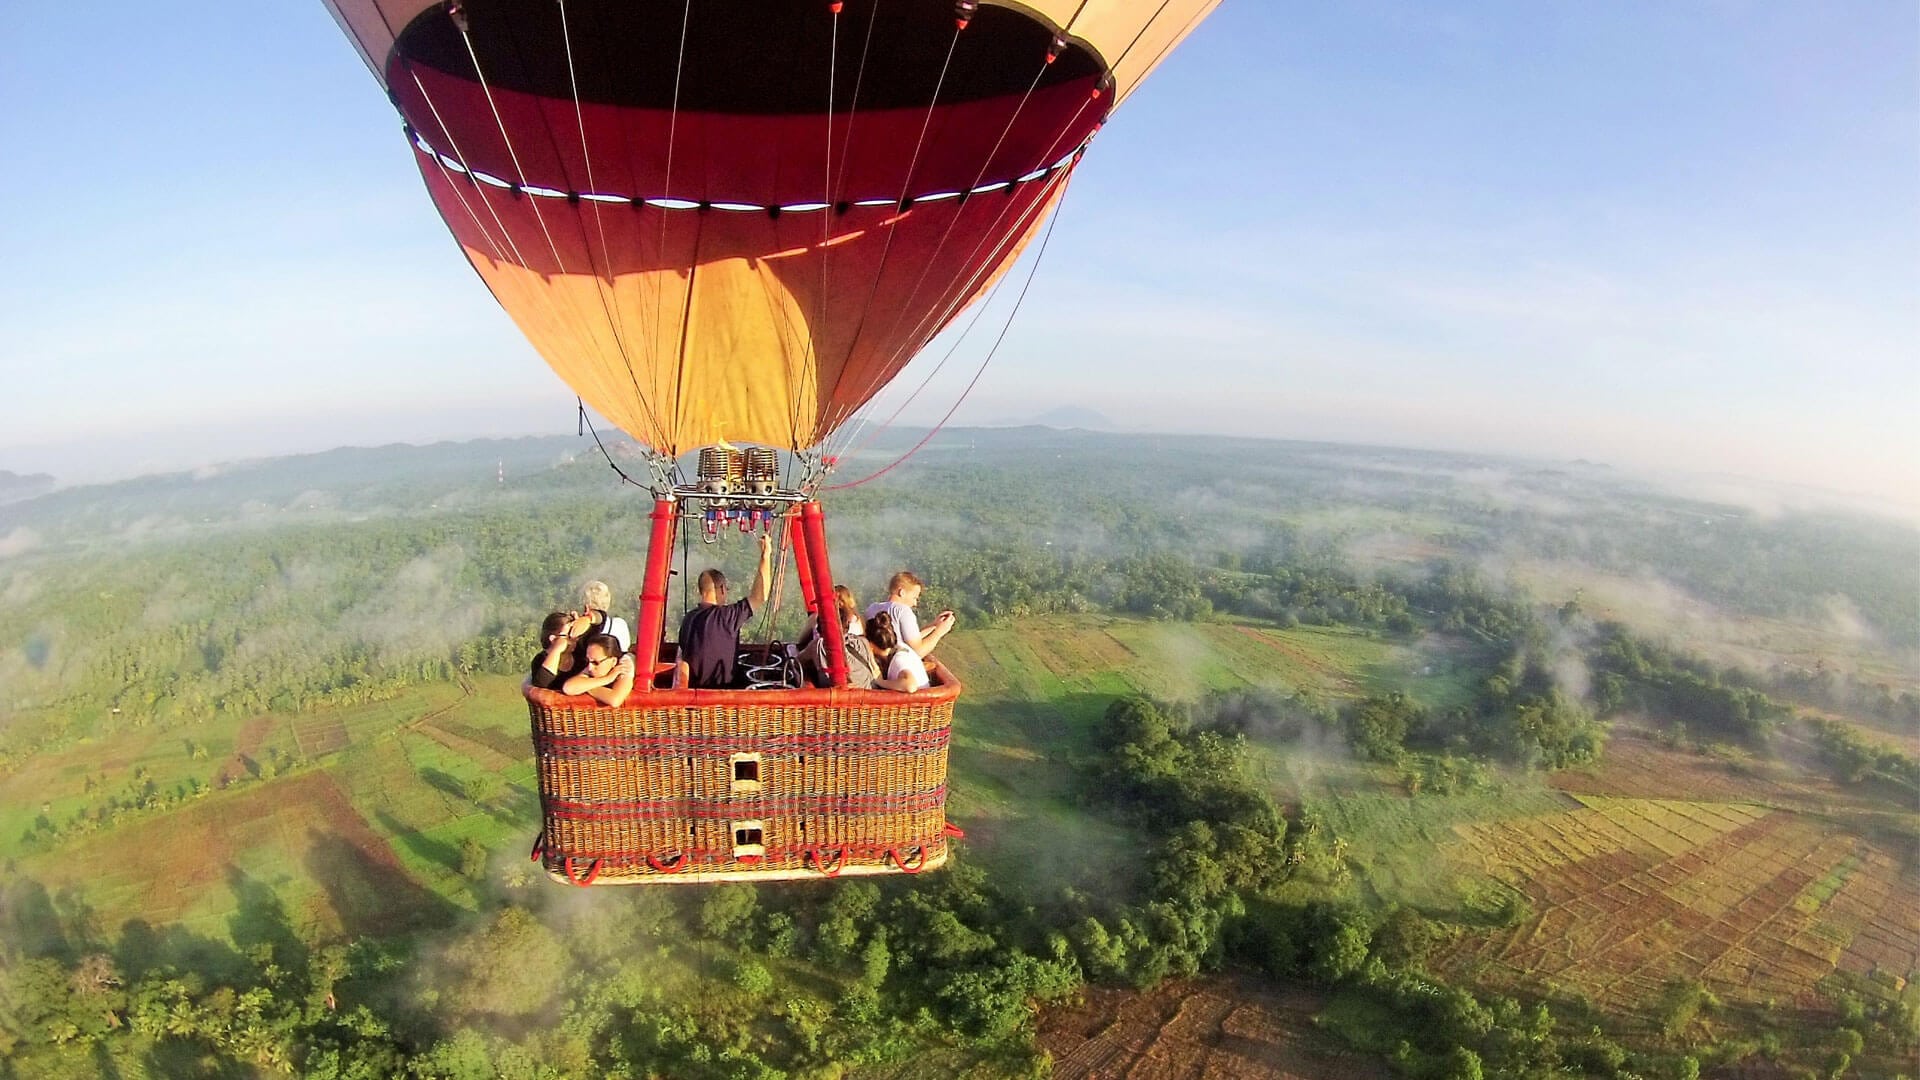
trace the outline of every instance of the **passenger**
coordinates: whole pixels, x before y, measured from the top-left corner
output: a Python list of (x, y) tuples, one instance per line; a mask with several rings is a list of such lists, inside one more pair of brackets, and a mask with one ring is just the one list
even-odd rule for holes
[(930, 655), (954, 624), (955, 616), (951, 610), (941, 611), (931, 626), (923, 632), (913, 609), (923, 590), (923, 583), (909, 571), (901, 571), (890, 578), (888, 599), (869, 607), (866, 613), (869, 622), (883, 610), (890, 615), (895, 632), (903, 645), (910, 647), (921, 658)]
[(568, 612), (553, 612), (544, 620), (541, 630), (541, 651), (535, 654), (531, 666), (530, 683), (539, 689), (554, 689), (578, 671), (582, 660), (577, 644), (579, 637), (574, 631), (576, 616)]
[(611, 635), (618, 639), (622, 653), (632, 650), (632, 634), (624, 618), (610, 615), (611, 595), (609, 587), (601, 580), (588, 581), (583, 588), (583, 599), (585, 606), (582, 616), (589, 621), (583, 637), (602, 633)]
[(635, 661), (620, 649), (618, 640), (611, 635), (601, 634), (588, 638), (583, 648), (584, 663), (580, 671), (564, 681), (562, 692), (571, 695), (586, 694), (602, 704), (617, 707), (624, 703), (632, 691), (635, 678)]
[[(843, 649), (846, 657), (849, 688), (870, 689), (880, 674), (877, 662), (864, 635), (865, 628), (854, 593), (845, 585), (835, 585), (833, 589), (835, 606), (843, 625)], [(810, 616), (800, 639), (802, 662), (819, 686), (830, 686), (826, 656), (825, 636), (818, 633), (817, 616)]]
[(754, 614), (766, 606), (771, 586), (771, 537), (763, 534), (760, 538), (759, 566), (748, 597), (737, 602), (727, 603), (728, 581), (720, 569), (707, 569), (698, 576), (700, 604), (686, 615), (679, 630), (679, 657), (675, 667), (674, 688), (726, 689), (735, 686), (735, 666), (742, 630)]
[(900, 641), (888, 612), (882, 611), (869, 618), (867, 626), (867, 639), (877, 660), (886, 673), (886, 677), (875, 679), (876, 688), (915, 693), (931, 684), (922, 658), (912, 649)]

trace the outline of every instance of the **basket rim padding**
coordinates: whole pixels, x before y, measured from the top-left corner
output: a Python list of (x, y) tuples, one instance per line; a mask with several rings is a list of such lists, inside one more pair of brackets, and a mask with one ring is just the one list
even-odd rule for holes
[(568, 695), (552, 690), (533, 687), (530, 680), (523, 682), (523, 695), (528, 702), (546, 709), (583, 709), (617, 711), (639, 711), (685, 707), (770, 707), (774, 706), (898, 708), (904, 706), (934, 707), (957, 700), (963, 689), (959, 680), (938, 659), (925, 659), (931, 685), (913, 694), (881, 689), (809, 688), (776, 690), (648, 689), (637, 687), (621, 706), (604, 705), (588, 695)]

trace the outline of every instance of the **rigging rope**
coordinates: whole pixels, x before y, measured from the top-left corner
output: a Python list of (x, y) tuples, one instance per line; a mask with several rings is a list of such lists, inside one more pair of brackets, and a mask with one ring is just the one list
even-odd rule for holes
[(583, 400), (577, 396), (576, 399), (579, 419), (593, 438), (608, 464), (625, 483), (651, 491), (649, 486), (634, 480), (614, 461), (604, 445), (584, 407)]
[[(602, 206), (598, 200), (593, 200), (592, 212), (599, 237), (601, 253), (606, 265), (606, 285), (602, 285), (592, 246), (587, 237), (584, 222), (580, 225), (583, 244), (587, 248), (590, 267), (594, 272), (597, 296), (620, 355), (622, 367), (628, 376), (636, 404), (647, 411), (657, 433), (663, 434), (633, 371), (632, 354), (626, 342), (624, 319), (616, 317), (617, 304), (609, 302), (606, 290), (618, 288), (605, 228)], [(566, 11), (565, 0), (559, 0), (558, 7), (576, 121), (579, 134), (588, 191), (599, 191), (594, 177)], [(560, 157), (552, 126), (548, 124), (549, 141), (553, 144), (557, 163)]]
[[(662, 197), (670, 199), (678, 113), (692, 0), (685, 0), (676, 61), (674, 85), (670, 108), (669, 129)], [(675, 395), (672, 418), (677, 432), (682, 416), (686, 345), (689, 328), (688, 322), (694, 285), (694, 273), (691, 267), (686, 281), (687, 301), (682, 317), (675, 382)], [(659, 237), (659, 258), (664, 260), (666, 252), (667, 217), (662, 214)], [(655, 293), (654, 326), (659, 326), (664, 286)], [(700, 228), (696, 225), (694, 258), (697, 265)], [(676, 445), (670, 449), (676, 452), (681, 448)]]
[[(471, 165), (417, 72), (413, 70), (412, 61), (406, 61), (407, 71), (439, 127), (469, 183), (478, 185)], [(448, 186), (493, 252), (496, 261), (506, 262), (500, 248), (468, 202), (459, 182), (449, 175), (449, 169), (443, 156), (437, 152), (431, 154)], [(523, 267), (530, 265), (491, 200), (484, 192), (476, 190), (476, 195), (489, 212), (513, 256), (513, 263)], [(537, 289), (532, 292), (539, 297), (556, 323), (563, 324), (567, 321), (546, 289)], [(657, 416), (643, 397), (640, 402), (658, 431), (660, 427)], [(482, 276), (484, 282), (492, 292), (492, 285)]]
[[(870, 398), (857, 413), (855, 422), (846, 425), (845, 433), (834, 456), (840, 458), (861, 451), (889, 427), (893, 421), (919, 395), (951, 358), (979, 320), (979, 310), (948, 352), (907, 399), (875, 430), (868, 432), (875, 400)], [(971, 275), (946, 304), (944, 310), (937, 310), (926, 315), (907, 342), (917, 341), (929, 326), (942, 327), (974, 294), (974, 288), (982, 278), (992, 273), (998, 268), (1002, 254), (1027, 233), (1027, 221), (1016, 222), (1016, 227), (1001, 237), (996, 244), (997, 249), (987, 261), (977, 266)], [(965, 274), (965, 267), (973, 262), (1006, 215), (1008, 209), (1004, 206), (990, 229), (962, 264), (954, 280)], [(1023, 217), (1038, 214), (1046, 207), (1050, 196), (1043, 196), (1032, 201), (1022, 212)], [(981, 311), (1007, 280), (1003, 277), (992, 286), (992, 294), (981, 304)], [(1072, 174), (1069, 167), (1063, 171), (1056, 169), (1050, 172), (1055, 179)], [(1073, 125), (1072, 120), (1055, 140), (1056, 144)], [(854, 447), (855, 440), (860, 440), (860, 446)], [(870, 391), (876, 389), (871, 384), (866, 389)], [(904, 344), (900, 347), (904, 352), (908, 346)]]
[[(1049, 244), (1054, 229), (1059, 219), (1059, 206), (1050, 219), (1026, 279), (1002, 330), (959, 398), (934, 427), (917, 443), (904, 454), (883, 468), (857, 481), (829, 486), (824, 490), (844, 490), (857, 487), (883, 476), (909, 459), (932, 440), (952, 417), (975, 387), (1003, 341), (1025, 299)], [(1064, 205), (1065, 189), (1064, 184), (1071, 181), (1068, 173), (1068, 180), (1063, 182), (1060, 204)]]
[[(916, 169), (943, 88), (965, 23), (960, 22), (950, 43), (901, 186), (897, 202), (904, 204), (911, 189), (913, 173)], [(901, 205), (889, 224), (887, 234), (870, 288), (841, 365), (841, 376), (836, 379), (835, 390), (851, 362), (867, 321), (891, 252), (899, 221), (906, 211), (906, 206)]]
[[(868, 398), (845, 428), (838, 455), (842, 456), (871, 422), (871, 396), (880, 388), (882, 375), (907, 353), (924, 346), (969, 300), (977, 283), (998, 268), (998, 255), (974, 268), (970, 276), (967, 270), (995, 235), (1013, 205), (1009, 203), (1002, 206), (991, 224), (958, 267), (947, 287), (951, 291), (964, 276), (966, 280), (944, 305), (938, 305), (915, 324), (912, 334), (904, 339), (886, 364), (876, 367), (859, 396)], [(1064, 161), (1048, 163), (1064, 138), (1072, 131), (1092, 99), (1081, 104), (1054, 137), (1041, 158), (1043, 171), (1051, 175), (1061, 169)], [(1002, 251), (1026, 232), (1026, 226), (1022, 224), (996, 242)], [(1070, 157), (1075, 166), (1088, 143), (1084, 142)], [(1024, 213), (1045, 205), (1045, 199), (1037, 200)]]

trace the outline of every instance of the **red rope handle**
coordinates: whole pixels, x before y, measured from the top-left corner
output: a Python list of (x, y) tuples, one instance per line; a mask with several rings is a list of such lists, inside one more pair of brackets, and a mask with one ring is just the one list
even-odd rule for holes
[(847, 855), (846, 847), (838, 848), (830, 865), (827, 860), (822, 857), (818, 846), (809, 847), (807, 854), (815, 869), (827, 877), (837, 877), (844, 868)]
[(649, 866), (657, 872), (665, 874), (680, 873), (690, 864), (691, 858), (688, 853), (682, 852), (676, 862), (665, 863), (653, 853), (648, 853), (645, 858)]
[(909, 866), (907, 860), (901, 856), (897, 847), (888, 849), (887, 854), (902, 872), (911, 875), (917, 874), (926, 868), (928, 850), (922, 845), (916, 845), (912, 850), (918, 854), (919, 858), (917, 864)]
[(943, 824), (943, 835), (947, 837), (956, 838), (965, 838), (967, 834), (964, 829), (949, 820)]
[(575, 858), (569, 855), (564, 862), (564, 872), (569, 883), (581, 887), (591, 886), (602, 868), (603, 860), (598, 858), (592, 860), (584, 877), (577, 877), (574, 870)]
[(537, 834), (529, 856), (531, 862), (540, 862), (545, 852), (545, 841), (544, 832)]

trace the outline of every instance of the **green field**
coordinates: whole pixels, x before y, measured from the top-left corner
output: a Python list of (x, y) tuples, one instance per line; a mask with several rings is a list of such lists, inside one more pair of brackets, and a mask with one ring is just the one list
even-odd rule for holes
[[(462, 871), (463, 847), (479, 845), (498, 874), (520, 861), (538, 828), (538, 804), (524, 708), (512, 678), (480, 677), (471, 686), (427, 685), (378, 703), (298, 714), (226, 717), (78, 743), (32, 760), (0, 782), (0, 857), (68, 903), (84, 904), (105, 929), (133, 919), (173, 923), (214, 938), (231, 938), (243, 907), (268, 889), (302, 932), (321, 938), (395, 930), (447, 920), (479, 903), (473, 880)], [(956, 716), (949, 814), (971, 831), (970, 854), (990, 867), (1040, 885), (1096, 886), (1139, 857), (1129, 832), (1080, 806), (1072, 766), (1091, 721), (1117, 696), (1136, 692), (1189, 700), (1211, 690), (1254, 686), (1312, 690), (1333, 700), (1419, 682), (1412, 650), (1358, 632), (1305, 627), (1288, 630), (1227, 623), (1179, 624), (1090, 615), (956, 633), (941, 654), (968, 688)], [(27, 833), (42, 816), (63, 828), (51, 846)], [(136, 796), (149, 789), (175, 801), (143, 810)], [(202, 785), (198, 796), (180, 794), (192, 780)], [(130, 806), (107, 814), (111, 798)]]

